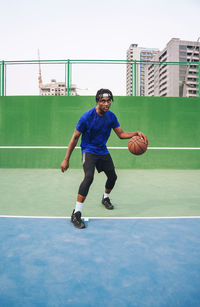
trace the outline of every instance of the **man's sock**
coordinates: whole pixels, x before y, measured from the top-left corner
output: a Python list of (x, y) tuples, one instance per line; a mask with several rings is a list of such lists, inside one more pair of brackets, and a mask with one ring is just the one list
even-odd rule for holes
[(82, 209), (83, 203), (77, 201), (76, 203), (75, 212), (76, 213), (78, 211), (82, 212)]
[(109, 196), (110, 194), (104, 192), (104, 198), (110, 197)]

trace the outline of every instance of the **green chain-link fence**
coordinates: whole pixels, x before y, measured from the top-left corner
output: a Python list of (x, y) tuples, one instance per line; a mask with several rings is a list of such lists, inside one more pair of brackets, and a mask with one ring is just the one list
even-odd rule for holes
[[(70, 96), (74, 94), (72, 92), (73, 84), (79, 95), (95, 95), (97, 89), (101, 87), (107, 87), (111, 89), (115, 95), (122, 96), (185, 96), (200, 97), (200, 62), (168, 62), (115, 60), (46, 60), (0, 61), (0, 96), (25, 95), (41, 95), (41, 88), (45, 88), (46, 84), (51, 84), (44, 79), (56, 79), (63, 84), (63, 90), (62, 95)], [(61, 95), (58, 91), (56, 95)]]

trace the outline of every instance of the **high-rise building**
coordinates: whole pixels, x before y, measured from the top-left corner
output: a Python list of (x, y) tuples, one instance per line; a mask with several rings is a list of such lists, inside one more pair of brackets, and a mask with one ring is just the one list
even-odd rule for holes
[[(145, 94), (145, 61), (146, 61), (152, 60), (153, 56), (158, 53), (158, 49), (146, 48), (140, 47), (139, 48), (137, 44), (131, 44), (128, 50), (127, 51), (127, 61), (131, 61), (131, 63), (127, 64), (126, 83), (126, 95), (128, 96), (132, 96), (135, 94), (138, 96), (144, 96)], [(144, 61), (143, 63), (141, 62), (141, 63), (138, 61)], [(134, 65), (134, 61), (136, 61), (135, 63)]]
[(145, 66), (145, 96), (161, 96), (184, 97), (195, 97), (199, 95), (199, 77), (200, 45), (200, 41), (185, 41), (178, 38), (172, 38), (167, 44), (165, 48), (154, 56), (153, 60), (159, 63), (153, 63)]

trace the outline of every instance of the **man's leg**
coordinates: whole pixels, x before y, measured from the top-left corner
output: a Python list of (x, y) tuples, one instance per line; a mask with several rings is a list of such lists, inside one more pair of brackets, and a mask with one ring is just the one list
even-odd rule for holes
[(72, 214), (71, 220), (75, 227), (80, 228), (85, 228), (84, 222), (81, 219), (82, 206), (88, 193), (91, 184), (92, 184), (94, 176), (95, 166), (95, 160), (92, 154), (88, 153), (84, 154), (82, 158), (83, 162), (83, 167), (85, 176), (81, 184), (80, 185), (77, 198), (76, 206)]
[(104, 171), (107, 177), (107, 179), (105, 187), (105, 191), (102, 199), (102, 203), (106, 208), (110, 210), (114, 209), (114, 207), (111, 202), (109, 197), (112, 190), (114, 186), (117, 179), (117, 176), (114, 169), (113, 170), (105, 171)]
[(107, 180), (105, 186), (105, 191), (102, 199), (102, 203), (106, 208), (110, 210), (114, 208), (115, 207), (111, 204), (109, 196), (114, 186), (117, 179), (117, 176), (115, 170), (114, 164), (110, 155), (111, 154), (109, 154), (105, 156), (105, 157), (102, 161), (102, 169), (106, 175), (107, 176)]

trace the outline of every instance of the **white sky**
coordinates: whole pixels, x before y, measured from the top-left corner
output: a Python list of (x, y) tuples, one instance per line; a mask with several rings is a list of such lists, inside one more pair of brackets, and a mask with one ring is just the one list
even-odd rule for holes
[[(138, 45), (143, 47), (163, 49), (168, 41), (173, 37), (177, 37), (184, 40), (196, 41), (200, 35), (200, 0), (145, 0), (141, 1), (127, 0), (102, 0), (98, 1), (92, 0), (61, 0), (57, 1), (47, 0), (0, 0), (1, 17), (0, 18), (0, 60), (32, 60), (37, 59), (37, 49), (40, 48), (40, 55), (41, 59), (121, 59), (126, 59), (126, 52), (131, 43), (138, 43)], [(42, 68), (43, 72), (43, 79), (47, 78), (46, 83), (50, 78), (59, 77), (59, 74), (54, 77), (53, 70), (50, 76), (45, 75), (45, 68)], [(85, 87), (90, 87), (91, 80), (81, 84), (77, 77), (78, 86)], [(97, 83), (97, 89), (103, 85), (100, 81), (99, 87)], [(98, 79), (94, 82), (98, 83)]]

